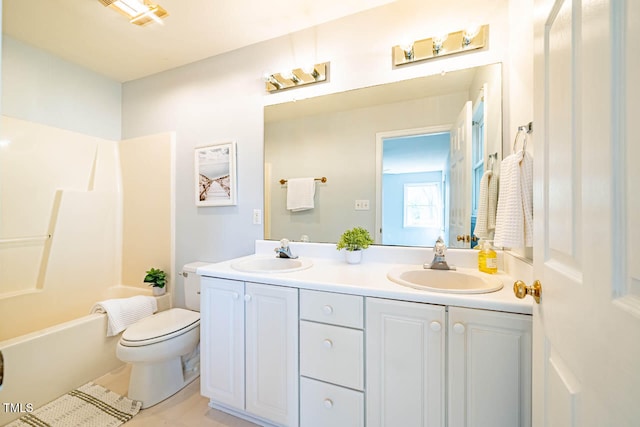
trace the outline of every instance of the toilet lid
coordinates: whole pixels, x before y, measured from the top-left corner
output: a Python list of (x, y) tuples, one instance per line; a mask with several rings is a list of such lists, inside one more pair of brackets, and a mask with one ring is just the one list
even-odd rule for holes
[(198, 326), (200, 322), (200, 313), (179, 308), (174, 308), (169, 310), (163, 311), (142, 319), (129, 327), (124, 331), (121, 340), (124, 345), (133, 346), (137, 346), (149, 344), (155, 342), (166, 340), (189, 331)]

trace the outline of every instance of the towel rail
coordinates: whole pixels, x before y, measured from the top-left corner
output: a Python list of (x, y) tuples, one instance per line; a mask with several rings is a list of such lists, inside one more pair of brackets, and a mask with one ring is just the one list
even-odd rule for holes
[(53, 237), (50, 233), (46, 235), (38, 236), (33, 236), (14, 238), (4, 239), (0, 239), (0, 244), (16, 243), (31, 242), (40, 241), (44, 241), (49, 239)]
[[(314, 178), (315, 181), (319, 181), (323, 183), (325, 183), (327, 182), (327, 178), (326, 177), (322, 177), (320, 178)], [(285, 179), (280, 179), (279, 182), (282, 185), (286, 184), (289, 181)]]

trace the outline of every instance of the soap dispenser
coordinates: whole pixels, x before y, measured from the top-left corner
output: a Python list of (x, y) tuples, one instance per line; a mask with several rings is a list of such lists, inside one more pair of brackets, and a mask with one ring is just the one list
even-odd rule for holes
[(478, 266), (479, 270), (484, 273), (493, 274), (497, 273), (497, 255), (496, 251), (492, 247), (491, 242), (487, 240), (483, 240), (479, 243)]

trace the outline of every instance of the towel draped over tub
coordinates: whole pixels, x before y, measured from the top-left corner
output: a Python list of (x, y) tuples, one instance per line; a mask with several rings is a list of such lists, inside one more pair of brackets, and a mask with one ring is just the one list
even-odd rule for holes
[(115, 336), (131, 325), (143, 318), (150, 316), (157, 311), (157, 299), (151, 296), (144, 296), (140, 295), (128, 298), (112, 299), (99, 302), (93, 305), (91, 309), (91, 313), (106, 313), (108, 318), (107, 336)]

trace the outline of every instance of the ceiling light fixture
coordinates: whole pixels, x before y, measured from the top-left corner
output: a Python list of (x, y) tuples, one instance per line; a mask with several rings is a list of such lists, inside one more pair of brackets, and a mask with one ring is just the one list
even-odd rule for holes
[(148, 0), (99, 0), (102, 4), (115, 10), (129, 19), (130, 23), (141, 26), (147, 25), (152, 22), (163, 24), (162, 19), (168, 16), (168, 12), (160, 6)]

